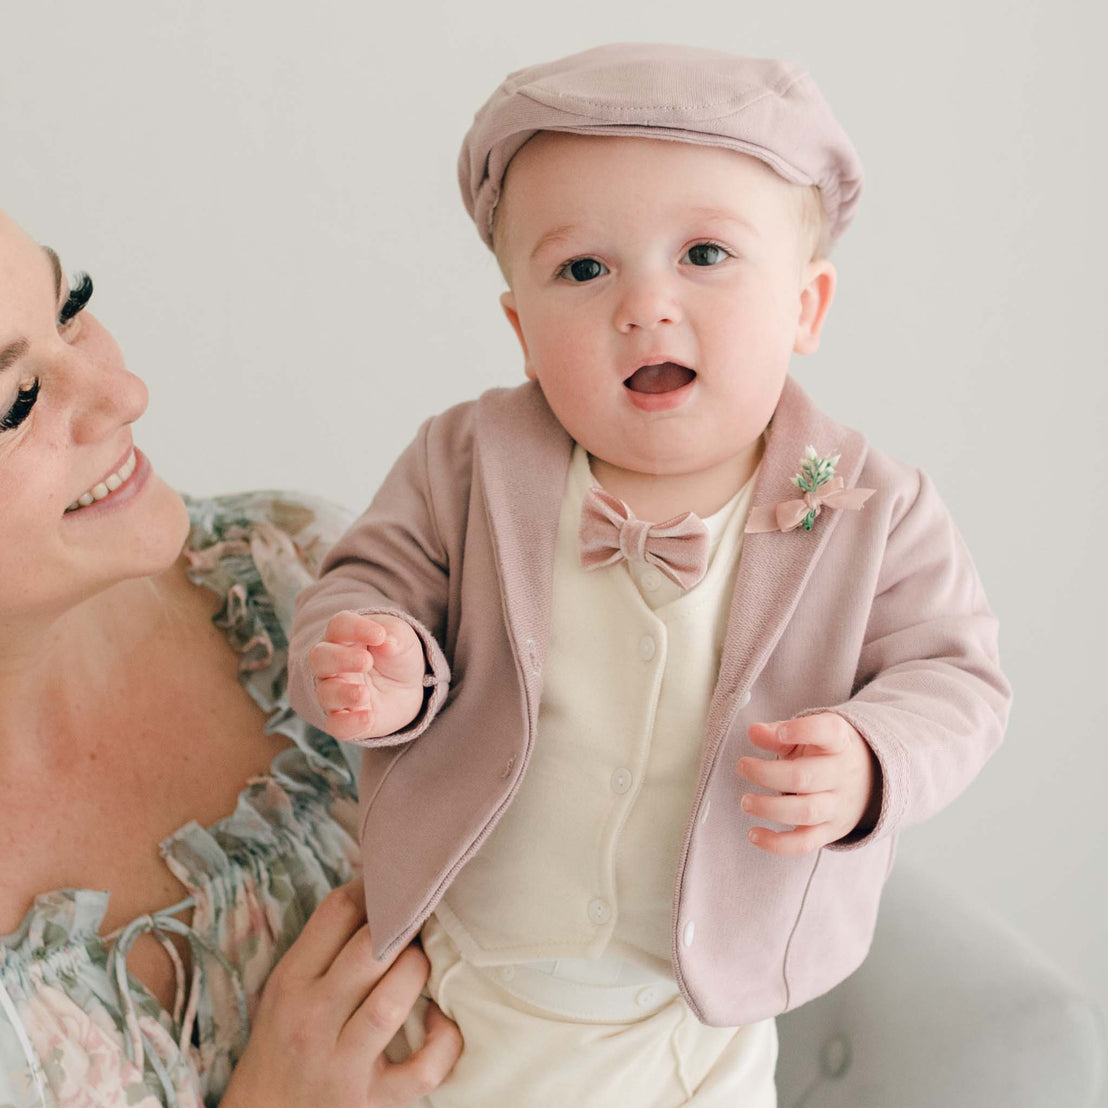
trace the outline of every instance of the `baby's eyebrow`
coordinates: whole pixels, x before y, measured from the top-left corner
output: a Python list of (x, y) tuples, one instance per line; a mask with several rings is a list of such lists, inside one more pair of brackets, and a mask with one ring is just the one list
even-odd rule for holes
[(576, 228), (576, 224), (563, 224), (549, 230), (540, 237), (530, 255), (529, 260), (533, 260), (544, 248), (568, 238)]
[(729, 222), (741, 226), (756, 236), (760, 233), (755, 225), (734, 212), (723, 209), (708, 207), (691, 208), (691, 214), (695, 217)]

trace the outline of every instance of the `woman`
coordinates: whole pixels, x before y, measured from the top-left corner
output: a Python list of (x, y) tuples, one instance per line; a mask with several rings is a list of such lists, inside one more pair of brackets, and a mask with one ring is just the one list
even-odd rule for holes
[(461, 1046), (456, 1029), (436, 1010), (429, 1015), (427, 1047), (403, 1065), (389, 1065), (382, 1052), (420, 992), (427, 969), (422, 953), (410, 948), (389, 968), (373, 962), (356, 870), (354, 779), (336, 744), (292, 715), (284, 696), (285, 637), (294, 597), (344, 523), (320, 503), (268, 493), (184, 503), (133, 446), (130, 425), (146, 408), (146, 387), (126, 370), (114, 340), (84, 308), (92, 288), (86, 277), (69, 289), (57, 259), (0, 215), (0, 704), (0, 858), (0, 1105), (94, 1105), (355, 1106), (408, 1103), (442, 1082)]

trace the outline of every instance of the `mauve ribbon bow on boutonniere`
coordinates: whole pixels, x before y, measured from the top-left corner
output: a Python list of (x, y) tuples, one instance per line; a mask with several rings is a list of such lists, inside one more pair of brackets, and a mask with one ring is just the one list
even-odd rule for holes
[(836, 454), (828, 458), (818, 456), (813, 446), (808, 445), (801, 461), (801, 471), (793, 479), (804, 497), (785, 500), (773, 505), (754, 507), (750, 511), (744, 533), (757, 533), (773, 531), (787, 532), (799, 526), (809, 532), (823, 507), (859, 510), (876, 490), (867, 488), (845, 488), (843, 478), (834, 476), (834, 467), (841, 455)]

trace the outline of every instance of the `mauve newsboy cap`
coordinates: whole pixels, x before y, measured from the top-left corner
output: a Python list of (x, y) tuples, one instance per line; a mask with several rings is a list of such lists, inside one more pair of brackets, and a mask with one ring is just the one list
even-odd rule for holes
[(800, 68), (786, 61), (741, 57), (705, 48), (659, 44), (611, 44), (511, 73), (476, 114), (459, 156), (459, 179), (466, 206), (487, 246), (492, 247), (491, 224), (504, 175), (513, 156), (538, 130), (565, 131), (581, 134), (639, 136), (723, 147), (756, 156), (791, 183), (819, 186), (833, 242), (850, 223), (860, 194), (863, 173), (860, 159), (811, 77)]

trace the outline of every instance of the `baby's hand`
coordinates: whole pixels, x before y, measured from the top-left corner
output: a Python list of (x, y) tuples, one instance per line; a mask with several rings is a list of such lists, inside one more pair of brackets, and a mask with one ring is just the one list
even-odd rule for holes
[(867, 743), (853, 726), (836, 713), (824, 712), (777, 723), (754, 723), (747, 731), (754, 745), (775, 753), (777, 761), (747, 756), (739, 759), (738, 772), (751, 782), (782, 793), (778, 796), (750, 793), (741, 796), (743, 810), (763, 819), (794, 826), (792, 831), (774, 831), (760, 826), (749, 831), (750, 842), (772, 854), (800, 855), (834, 842), (858, 828), (867, 831), (876, 823), (880, 794), (879, 766)]
[(423, 704), (426, 666), (422, 644), (412, 626), (398, 617), (380, 614), (371, 617), (344, 610), (330, 619), (322, 639), (309, 651), (308, 664), (314, 679), (316, 697), (326, 716), (326, 730), (340, 741), (376, 738), (401, 730), (417, 716)]

